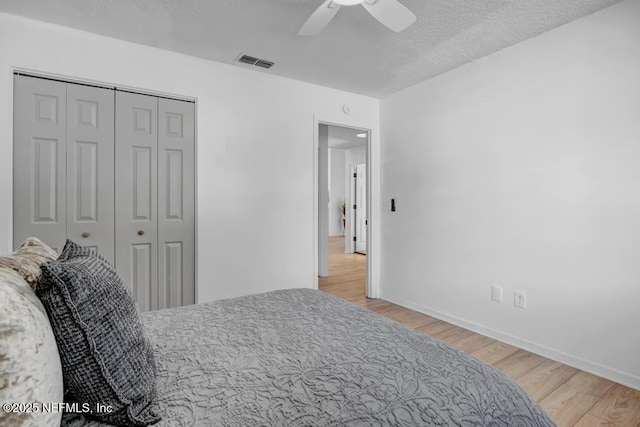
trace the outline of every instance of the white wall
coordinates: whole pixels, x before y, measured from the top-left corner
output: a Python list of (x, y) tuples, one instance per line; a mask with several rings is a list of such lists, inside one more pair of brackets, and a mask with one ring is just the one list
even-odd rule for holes
[[(314, 274), (314, 192), (316, 120), (372, 129), (378, 134), (379, 102), (375, 99), (208, 61), (0, 13), (0, 197), (5, 202), (0, 205), (0, 252), (11, 250), (12, 198), (12, 66), (83, 79), (197, 98), (198, 144), (198, 297), (202, 301), (289, 287), (313, 287), (317, 279)], [(342, 113), (343, 103), (350, 105), (351, 115)]]
[(366, 163), (366, 146), (364, 142), (359, 146), (350, 148), (345, 151), (345, 164), (347, 168), (347, 173), (348, 173), (350, 166), (354, 166), (358, 164)]
[[(640, 113), (640, 1), (629, 0), (396, 94), (381, 102), (383, 199), (397, 198), (397, 212), (382, 212), (381, 297), (427, 312), (640, 389)], [(527, 309), (513, 308), (513, 290), (527, 292)], [(504, 286), (505, 298), (502, 304), (490, 301), (490, 285)]]
[(343, 227), (342, 223), (343, 217), (340, 210), (343, 202), (345, 202), (345, 190), (346, 186), (345, 181), (345, 149), (335, 149), (329, 148), (329, 185), (330, 189), (329, 208), (329, 236), (341, 236), (343, 233)]

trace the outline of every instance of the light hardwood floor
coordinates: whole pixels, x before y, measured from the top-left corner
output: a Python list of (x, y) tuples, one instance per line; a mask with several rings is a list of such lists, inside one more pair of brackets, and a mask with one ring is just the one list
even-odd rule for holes
[(583, 427), (599, 426), (640, 427), (640, 391), (635, 390), (534, 354), (383, 300), (367, 299), (365, 295), (365, 270), (366, 256), (343, 253), (344, 243), (343, 237), (331, 237), (329, 244), (329, 277), (319, 279), (319, 289), (388, 317), (448, 343), (481, 359), (506, 373), (522, 387), (541, 405), (560, 427), (570, 426)]

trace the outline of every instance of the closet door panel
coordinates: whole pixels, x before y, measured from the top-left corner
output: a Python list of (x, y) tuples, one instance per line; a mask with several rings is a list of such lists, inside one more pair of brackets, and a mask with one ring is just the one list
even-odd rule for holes
[(158, 251), (157, 178), (157, 98), (150, 96), (116, 91), (116, 131), (115, 168), (116, 256), (116, 268), (123, 279), (129, 286), (142, 312), (158, 309)]
[(114, 221), (114, 90), (71, 84), (67, 84), (67, 236), (79, 244), (93, 248), (113, 265), (115, 261), (114, 242), (115, 238)]
[(14, 110), (13, 239), (15, 249), (28, 237), (35, 236), (59, 252), (63, 249), (66, 237), (66, 193), (65, 182), (66, 160), (66, 83), (23, 76), (14, 76)]
[(158, 220), (159, 257), (161, 264), (159, 271), (159, 308), (174, 307), (195, 303), (195, 105), (189, 102), (159, 98), (158, 103), (159, 124), (158, 129)]
[(129, 253), (130, 269), (132, 277), (131, 283), (132, 283), (131, 289), (133, 297), (139, 305), (140, 310), (147, 311), (157, 308), (156, 297), (154, 291), (156, 287), (155, 275), (153, 269), (157, 265), (153, 257), (155, 252), (153, 243), (135, 243), (130, 245)]

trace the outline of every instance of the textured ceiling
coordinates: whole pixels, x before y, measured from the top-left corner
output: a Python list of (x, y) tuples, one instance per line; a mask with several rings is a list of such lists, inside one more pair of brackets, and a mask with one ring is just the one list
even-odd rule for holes
[[(417, 21), (402, 33), (394, 33), (379, 23), (360, 6), (342, 7), (327, 28), (316, 37), (297, 36), (298, 29), (324, 0), (1, 0), (0, 11), (203, 58), (250, 68), (255, 70), (380, 98), (434, 76), (532, 37), (620, 1), (616, 0), (399, 0), (417, 15)], [(277, 64), (268, 70), (235, 62), (241, 53), (273, 61)]]

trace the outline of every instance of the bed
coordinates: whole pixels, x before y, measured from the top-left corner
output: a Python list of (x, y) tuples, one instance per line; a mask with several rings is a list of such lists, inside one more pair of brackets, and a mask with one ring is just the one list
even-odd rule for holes
[[(519, 386), (495, 368), (436, 339), (323, 292), (307, 289), (283, 290), (139, 314), (128, 289), (113, 267), (96, 252), (68, 240), (60, 256), (37, 238), (30, 238), (14, 254), (0, 258), (0, 401), (0, 425), (12, 427), (40, 426), (106, 426), (99, 421), (136, 426), (323, 426), (554, 426), (548, 416)], [(73, 405), (74, 399), (90, 409), (59, 408), (56, 403)]]
[[(320, 426), (551, 426), (555, 425), (539, 406), (516, 384), (503, 373), (481, 361), (438, 340), (323, 292), (306, 289), (293, 289), (246, 296), (238, 298), (140, 314), (143, 325), (149, 335), (156, 361), (157, 373), (156, 411), (163, 418), (156, 426)], [(62, 422), (64, 426), (101, 426), (105, 425), (76, 414), (64, 414)]]

